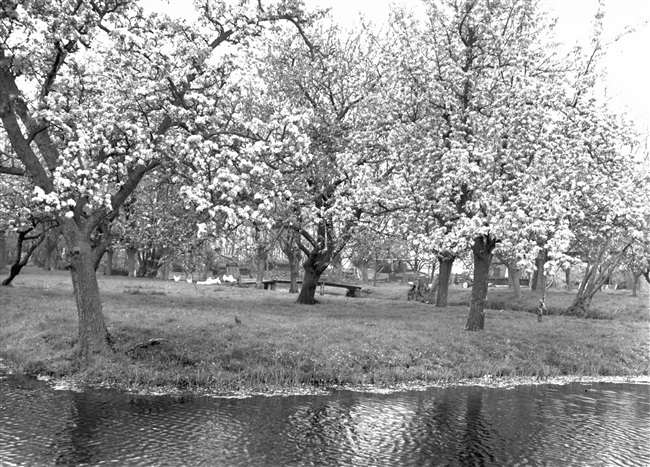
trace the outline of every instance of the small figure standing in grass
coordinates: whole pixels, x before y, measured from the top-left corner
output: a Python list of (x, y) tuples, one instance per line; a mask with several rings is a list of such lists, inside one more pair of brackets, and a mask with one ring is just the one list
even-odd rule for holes
[(538, 307), (538, 311), (537, 318), (538, 322), (541, 322), (542, 321), (542, 317), (545, 313), (546, 315), (546, 308), (544, 298), (541, 298)]

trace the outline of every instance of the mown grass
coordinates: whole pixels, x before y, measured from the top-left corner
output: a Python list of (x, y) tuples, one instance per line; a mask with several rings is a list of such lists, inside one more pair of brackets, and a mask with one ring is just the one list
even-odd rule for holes
[[(648, 292), (640, 293), (634, 298), (630, 290), (605, 290), (596, 294), (589, 312), (587, 318), (594, 319), (640, 321), (650, 321), (650, 306)], [(513, 292), (505, 287), (488, 288), (486, 307), (495, 310), (506, 310), (523, 311), (536, 314), (541, 292), (532, 290), (526, 287), (521, 287), (521, 298), (516, 301), (513, 297)], [(572, 302), (576, 295), (577, 289), (570, 291), (555, 288), (547, 290), (545, 302), (548, 315), (561, 315)], [(378, 287), (367, 287), (364, 291), (365, 296), (394, 300), (405, 300), (408, 286), (393, 283), (388, 285), (384, 284)], [(464, 307), (469, 307), (471, 296), (471, 288), (465, 289), (458, 286), (451, 286), (448, 302), (449, 306)]]
[[(269, 291), (220, 285), (202, 287), (182, 282), (100, 276), (105, 315), (114, 341), (115, 354), (83, 371), (77, 369), (73, 358), (77, 332), (76, 308), (68, 273), (28, 269), (16, 279), (14, 287), (0, 289), (0, 355), (21, 372), (66, 377), (81, 383), (104, 383), (125, 388), (156, 388), (203, 389), (222, 393), (243, 390), (266, 391), (304, 387), (355, 386), (371, 384), (382, 387), (404, 384), (447, 382), (490, 376), (544, 378), (565, 375), (590, 376), (637, 376), (650, 374), (650, 348), (648, 338), (647, 295), (639, 300), (619, 293), (612, 299), (611, 320), (591, 320), (549, 315), (539, 324), (535, 316), (505, 307), (487, 310), (484, 332), (465, 332), (464, 327), (468, 311), (466, 306), (453, 306), (443, 309), (405, 300), (406, 286), (368, 287), (362, 298), (345, 298), (343, 289), (318, 297), (320, 304), (309, 306), (295, 304), (295, 297), (284, 290)], [(462, 300), (467, 291), (453, 288), (450, 301)], [(395, 295), (401, 290), (403, 300), (388, 300), (376, 297)], [(594, 304), (604, 314), (606, 310), (596, 297)], [(138, 347), (154, 339), (157, 345)]]

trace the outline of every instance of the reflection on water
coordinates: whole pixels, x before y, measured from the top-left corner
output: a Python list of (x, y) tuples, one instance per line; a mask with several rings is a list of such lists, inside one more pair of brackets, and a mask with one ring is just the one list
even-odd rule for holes
[(3, 373), (0, 368), (0, 465), (227, 465), (325, 465), (384, 466), (407, 465), (579, 465), (650, 465), (650, 385), (608, 384), (553, 386), (524, 386), (508, 390), (471, 387), (382, 395), (341, 392), (328, 396), (258, 397), (247, 399), (190, 399), (154, 396), (134, 396), (111, 391), (54, 391), (41, 381)]

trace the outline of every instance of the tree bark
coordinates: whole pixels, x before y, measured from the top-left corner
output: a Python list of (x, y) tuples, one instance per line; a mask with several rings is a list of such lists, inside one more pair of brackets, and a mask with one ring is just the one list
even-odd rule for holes
[(76, 351), (82, 367), (89, 365), (97, 355), (112, 351), (110, 336), (105, 323), (95, 268), (96, 253), (92, 250), (90, 239), (80, 231), (72, 219), (64, 223), (64, 231), (70, 264), (71, 275), (79, 319), (78, 340)]
[(298, 283), (299, 273), (299, 261), (294, 260), (293, 262), (290, 262), (290, 282), (289, 293), (298, 293), (299, 291)]
[(302, 304), (316, 304), (315, 296), (316, 290), (322, 273), (326, 270), (329, 263), (326, 257), (326, 253), (312, 253), (303, 264), (304, 271), (305, 271), (300, 292), (297, 299), (297, 303)]
[(315, 268), (309, 267), (305, 267), (305, 273), (303, 279), (301, 288), (297, 299), (297, 303), (302, 304), (307, 304), (311, 305), (316, 303), (315, 296), (316, 291), (321, 274), (317, 272)]
[(531, 287), (532, 290), (538, 290), (544, 292), (546, 289), (546, 278), (545, 274), (544, 269), (547, 259), (547, 251), (543, 249), (540, 254), (536, 260), (536, 269)]
[[(537, 290), (538, 276), (538, 269), (536, 269), (535, 268), (535, 270), (530, 281), (530, 286), (531, 290)], [(538, 260), (535, 261), (537, 268), (537, 266)]]
[(488, 235), (475, 238), (472, 248), (474, 263), (474, 282), (472, 290), (469, 315), (466, 326), (466, 330), (475, 331), (484, 329), (484, 312), (488, 289), (489, 270), (492, 257), (492, 252), (497, 242)]
[(112, 268), (113, 258), (114, 252), (112, 248), (111, 249), (107, 249), (106, 254), (106, 262), (105, 275), (110, 276), (112, 275)]
[(520, 279), (521, 273), (518, 269), (516, 265), (516, 261), (509, 261), (506, 264), (508, 269), (509, 281), (512, 285), (513, 297), (517, 300), (521, 299), (521, 294)]
[(571, 268), (569, 267), (568, 266), (565, 270), (565, 282), (566, 282), (565, 286), (567, 291), (570, 291), (571, 289)]
[(11, 265), (9, 271), (9, 275), (4, 279), (0, 285), (5, 286), (9, 286), (15, 277), (17, 277), (24, 266), (25, 265), (20, 263), (15, 263)]
[(265, 270), (266, 260), (264, 257), (258, 256), (256, 259), (256, 289), (263, 289), (263, 285)]
[(439, 282), (436, 297), (435, 307), (446, 307), (448, 300), (448, 293), (452, 269), (455, 257), (441, 257), (438, 258), (439, 262)]

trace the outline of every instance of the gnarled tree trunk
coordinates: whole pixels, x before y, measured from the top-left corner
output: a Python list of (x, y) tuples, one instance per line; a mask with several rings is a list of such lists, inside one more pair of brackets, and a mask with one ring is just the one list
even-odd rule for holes
[(448, 257), (442, 256), (438, 258), (440, 266), (439, 267), (439, 282), (436, 297), (436, 307), (446, 307), (448, 300), (448, 292), (452, 269), (455, 258), (454, 256)]
[(96, 355), (112, 351), (110, 337), (105, 323), (95, 268), (96, 258), (96, 252), (93, 251), (89, 237), (82, 232), (72, 220), (66, 220), (63, 229), (67, 248), (74, 293), (76, 300), (79, 322), (77, 347), (76, 351), (82, 366), (88, 365)]
[(315, 296), (316, 290), (322, 273), (326, 270), (329, 263), (327, 256), (327, 251), (319, 253), (312, 253), (303, 264), (304, 274), (302, 285), (297, 299), (297, 303), (302, 304), (312, 304), (316, 303)]
[(489, 270), (493, 251), (497, 241), (487, 235), (475, 238), (472, 248), (474, 263), (474, 273), (469, 315), (466, 326), (466, 330), (475, 331), (484, 329), (484, 312), (488, 289)]

